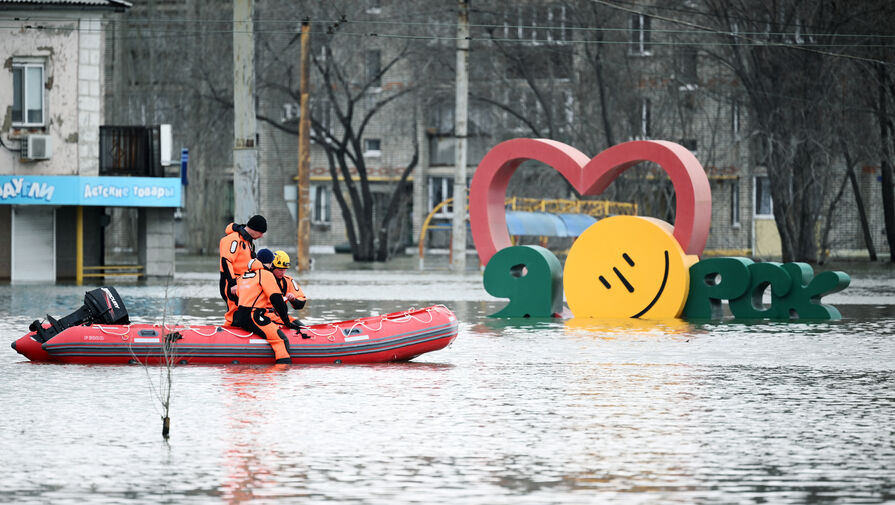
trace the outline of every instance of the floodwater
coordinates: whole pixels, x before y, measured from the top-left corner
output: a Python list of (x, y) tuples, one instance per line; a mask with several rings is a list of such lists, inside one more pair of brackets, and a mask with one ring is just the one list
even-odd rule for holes
[[(233, 366), (183, 366), (172, 372), (171, 439), (163, 441), (157, 390), (163, 375), (157, 367), (32, 364), (10, 349), (0, 353), (0, 503), (353, 503), (362, 504), (783, 503), (881, 503), (895, 501), (895, 278), (891, 270), (854, 274), (851, 288), (824, 300), (839, 307), (844, 319), (833, 322), (718, 322), (694, 325), (681, 322), (497, 320), (486, 317), (503, 305), (484, 291), (477, 272), (458, 275), (446, 271), (328, 270), (319, 267), (300, 278), (312, 302), (298, 315), (307, 323), (353, 318), (440, 303), (454, 310), (461, 322), (459, 338), (448, 348), (399, 364), (271, 367)], [(170, 284), (115, 283), (135, 322), (220, 323), (224, 305), (217, 297), (217, 275), (212, 257), (207, 272), (182, 272)], [(78, 307), (88, 286), (0, 286), (0, 335), (7, 344), (22, 335), (31, 321), (47, 314), (62, 317)]]

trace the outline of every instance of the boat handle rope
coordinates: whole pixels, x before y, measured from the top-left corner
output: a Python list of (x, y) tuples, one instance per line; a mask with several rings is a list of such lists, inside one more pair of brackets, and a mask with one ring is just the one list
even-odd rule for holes
[[(230, 333), (230, 334), (240, 338), (251, 338), (257, 335), (253, 334), (255, 333), (249, 332), (245, 335), (237, 333), (227, 328), (222, 326), (221, 329), (223, 331)], [(248, 331), (246, 330), (241, 330), (244, 331)]]
[(423, 324), (430, 324), (434, 318), (428, 307), (425, 311), (429, 316), (428, 321), (413, 315), (412, 312), (419, 312), (412, 308), (411, 308), (398, 317), (390, 318), (386, 316), (382, 316), (379, 320), (379, 327), (375, 328), (371, 327), (361, 320), (358, 320), (350, 327), (349, 332), (358, 326), (362, 326), (369, 331), (380, 331), (383, 326), (383, 322), (387, 321), (395, 323), (407, 323), (415, 320)]
[[(379, 317), (379, 326), (375, 328), (360, 320), (356, 320), (347, 330), (349, 333), (360, 325), (368, 331), (380, 331), (383, 326), (383, 321), (387, 321), (395, 323), (406, 323), (415, 320), (424, 324), (430, 323), (434, 318), (429, 309), (424, 309), (429, 316), (428, 320), (424, 320), (415, 316), (411, 313), (416, 311), (413, 307), (399, 316), (394, 318), (390, 318), (386, 316)], [(333, 327), (333, 331), (326, 333), (307, 327), (301, 331), (313, 334), (314, 336), (326, 337), (330, 342), (335, 340), (333, 335), (339, 331), (340, 327), (330, 323), (329, 326)]]
[[(445, 305), (436, 305), (424, 310), (429, 316), (429, 320), (424, 320), (415, 316), (411, 313), (417, 311), (413, 308), (409, 309), (399, 316), (394, 318), (383, 316), (379, 319), (379, 327), (375, 328), (371, 327), (361, 320), (356, 320), (354, 324), (348, 329), (349, 333), (360, 325), (369, 331), (380, 331), (383, 326), (383, 322), (387, 321), (395, 323), (405, 323), (415, 320), (423, 324), (427, 324), (433, 322), (434, 316), (430, 309), (449, 310)], [(334, 328), (332, 332), (325, 333), (306, 327), (302, 331), (314, 334), (315, 336), (326, 337), (330, 342), (335, 340), (334, 336), (340, 329), (337, 325), (329, 324)], [(167, 332), (173, 329), (182, 328), (186, 328), (182, 331), (191, 331), (196, 334), (205, 337), (213, 336), (217, 332), (217, 328), (207, 335), (190, 326), (180, 326), (176, 325), (169, 327), (163, 323), (162, 328)], [(129, 339), (130, 325), (127, 325), (124, 333), (116, 333), (100, 325), (94, 325), (105, 333), (120, 336), (125, 341)], [(227, 332), (239, 338), (251, 338), (255, 333), (249, 332), (245, 335), (237, 333), (221, 325), (220, 330)]]
[(161, 325), (164, 331), (163, 333), (170, 333), (172, 330), (177, 331), (179, 328), (181, 332), (190, 331), (200, 336), (206, 337), (210, 337), (214, 335), (217, 330), (213, 329), (211, 333), (205, 334), (197, 330), (195, 327), (186, 325), (181, 326), (176, 324), (170, 327), (166, 323)]
[(335, 340), (334, 339), (333, 335), (339, 331), (339, 327), (330, 323), (330, 326), (334, 328), (333, 331), (325, 334), (316, 330), (314, 330), (309, 327), (305, 327), (302, 331), (312, 333), (316, 336), (327, 337), (331, 341)]
[(199, 331), (195, 328), (193, 327), (189, 327), (188, 330), (191, 331), (196, 334), (205, 337), (210, 337), (214, 335), (217, 331), (216, 328), (212, 330), (209, 334), (205, 334)]
[(122, 340), (129, 340), (129, 333), (131, 325), (129, 323), (123, 333), (119, 333), (111, 331), (100, 325), (95, 325), (101, 331), (105, 333), (122, 337)]

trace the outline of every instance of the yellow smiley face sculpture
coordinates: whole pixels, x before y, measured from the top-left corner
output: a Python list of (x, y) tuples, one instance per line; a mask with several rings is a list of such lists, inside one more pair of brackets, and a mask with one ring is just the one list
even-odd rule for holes
[(658, 219), (635, 216), (615, 216), (603, 219), (592, 225), (579, 236), (571, 247), (564, 266), (564, 290), (569, 308), (576, 318), (628, 318), (659, 319), (679, 317), (684, 308), (689, 290), (689, 268), (699, 260), (696, 255), (686, 255), (673, 234), (673, 226)]

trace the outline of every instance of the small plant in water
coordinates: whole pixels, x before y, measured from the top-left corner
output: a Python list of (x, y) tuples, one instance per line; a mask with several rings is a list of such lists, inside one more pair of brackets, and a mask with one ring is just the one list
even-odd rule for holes
[(150, 355), (145, 356), (145, 363), (134, 352), (133, 348), (129, 348), (134, 361), (142, 365), (147, 376), (151, 392), (161, 406), (162, 435), (165, 440), (169, 439), (170, 427), (170, 415), (171, 394), (173, 379), (173, 372), (177, 357), (177, 341), (183, 337), (178, 331), (168, 332), (166, 321), (168, 302), (168, 285), (166, 282), (162, 320), (160, 326), (162, 337), (159, 343), (159, 350), (157, 368), (159, 374), (157, 386), (150, 373)]

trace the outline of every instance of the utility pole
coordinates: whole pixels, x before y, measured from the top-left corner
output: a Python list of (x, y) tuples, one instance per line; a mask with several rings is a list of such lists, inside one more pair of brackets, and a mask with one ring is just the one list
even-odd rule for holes
[(466, 209), (467, 205), (466, 184), (467, 152), (468, 70), (469, 38), (469, 21), (468, 16), (469, 0), (458, 0), (458, 18), (456, 64), (455, 134), (455, 169), (453, 189), (452, 253), (451, 269), (462, 273), (466, 267)]
[(256, 145), (255, 89), (253, 20), (254, 0), (233, 0), (233, 9), (234, 107), (234, 135), (233, 158), (234, 184), (234, 222), (244, 223), (253, 215), (258, 213), (258, 167)]
[(300, 72), (300, 121), (299, 126), (297, 191), (298, 195), (297, 269), (301, 272), (308, 271), (310, 267), (309, 245), (310, 239), (310, 196), (309, 192), (310, 166), (310, 144), (309, 137), (310, 133), (309, 86), (309, 37), (310, 23), (306, 18), (302, 23), (301, 28)]

